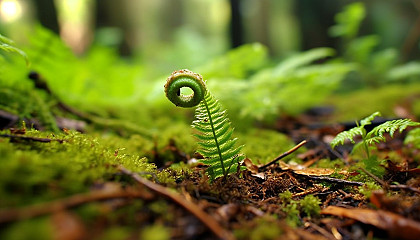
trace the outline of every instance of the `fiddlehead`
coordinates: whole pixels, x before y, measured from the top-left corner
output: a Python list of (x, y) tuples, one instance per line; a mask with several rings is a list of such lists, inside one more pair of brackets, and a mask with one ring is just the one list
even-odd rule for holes
[[(205, 96), (206, 91), (207, 91), (205, 83), (201, 75), (186, 69), (183, 70), (175, 71), (169, 76), (165, 85), (165, 93), (167, 98), (173, 103), (177, 106), (188, 108), (193, 107), (199, 104)], [(181, 93), (181, 88), (185, 87), (192, 89), (193, 93), (189, 95), (185, 95)]]
[[(194, 119), (192, 126), (196, 131), (194, 135), (198, 141), (200, 147), (198, 152), (204, 156), (203, 163), (209, 165), (207, 172), (212, 179), (222, 176), (226, 177), (230, 173), (237, 171), (236, 165), (240, 163), (246, 156), (240, 153), (242, 146), (236, 147), (234, 146), (237, 140), (236, 138), (231, 138), (233, 131), (225, 110), (223, 111), (220, 104), (210, 93), (207, 89), (201, 75), (192, 72), (188, 70), (180, 70), (173, 73), (167, 80), (165, 87), (165, 93), (169, 100), (173, 102), (176, 106), (191, 107), (198, 105), (195, 114), (196, 121)], [(181, 87), (188, 87), (193, 90), (193, 94), (186, 96), (180, 93)]]

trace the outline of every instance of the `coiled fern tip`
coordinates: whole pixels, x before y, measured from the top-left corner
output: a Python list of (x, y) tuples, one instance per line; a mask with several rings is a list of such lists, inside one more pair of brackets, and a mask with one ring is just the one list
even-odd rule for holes
[[(187, 69), (175, 71), (167, 78), (166, 84), (164, 85), (166, 97), (173, 103), (177, 106), (182, 107), (193, 107), (199, 104), (205, 96), (207, 90), (205, 82), (200, 74), (191, 71)], [(181, 89), (185, 87), (192, 89), (193, 93), (189, 95), (185, 95), (181, 93)]]

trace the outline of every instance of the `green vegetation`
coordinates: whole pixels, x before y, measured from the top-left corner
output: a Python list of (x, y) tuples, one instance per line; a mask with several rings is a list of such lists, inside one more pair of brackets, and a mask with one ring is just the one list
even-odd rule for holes
[(405, 139), (405, 144), (413, 144), (413, 146), (419, 149), (420, 149), (420, 128), (417, 128), (410, 131)]
[(371, 156), (369, 147), (377, 143), (387, 141), (383, 133), (389, 133), (390, 137), (393, 137), (395, 131), (399, 130), (400, 133), (405, 129), (410, 126), (416, 126), (420, 125), (420, 123), (413, 121), (409, 119), (402, 119), (387, 121), (375, 127), (369, 132), (366, 131), (365, 126), (370, 125), (375, 118), (376, 117), (381, 115), (378, 111), (361, 120), (357, 127), (355, 127), (347, 131), (343, 131), (336, 136), (331, 143), (331, 147), (335, 147), (340, 144), (342, 145), (347, 140), (348, 140), (355, 144), (355, 136), (362, 136), (362, 141), (354, 146), (354, 151), (362, 146), (368, 160)]
[(365, 127), (371, 124), (375, 117), (382, 115), (378, 111), (361, 120), (360, 123), (361, 124), (357, 123), (358, 126), (351, 129), (347, 131), (343, 131), (336, 136), (330, 144), (333, 148), (340, 144), (344, 144), (346, 140), (348, 140), (355, 145), (355, 138), (361, 135), (362, 141), (356, 144), (353, 149), (353, 152), (357, 151), (360, 148), (362, 148), (365, 155), (362, 161), (366, 170), (375, 175), (381, 178), (385, 172), (385, 170), (381, 165), (381, 161), (377, 155), (370, 154), (373, 147), (374, 148), (375, 144), (386, 141), (385, 133), (389, 133), (390, 137), (392, 138), (397, 130), (401, 133), (405, 129), (410, 126), (416, 126), (420, 125), (420, 123), (413, 121), (409, 119), (399, 119), (395, 120), (387, 121), (373, 128), (371, 131), (367, 132)]
[(300, 200), (293, 200), (291, 191), (286, 191), (279, 194), (279, 197), (282, 201), (282, 208), (283, 212), (287, 214), (286, 218), (286, 222), (291, 226), (296, 227), (302, 224), (301, 216), (305, 216), (309, 218), (319, 216), (321, 210), (320, 206), (321, 202), (320, 199), (312, 195), (308, 195)]
[(18, 48), (14, 46), (14, 42), (10, 39), (0, 34), (0, 50), (2, 50), (8, 52), (16, 53), (23, 57), (28, 65), (29, 65), (29, 60), (25, 52)]
[[(26, 130), (25, 137), (34, 138), (34, 140), (17, 138), (14, 142), (5, 138), (1, 138), (0, 151), (2, 158), (2, 173), (0, 177), (1, 195), (8, 198), (1, 197), (0, 203), (1, 207), (12, 207), (32, 203), (40, 202), (77, 193), (88, 191), (91, 185), (113, 179), (117, 182), (121, 180), (114, 176), (119, 165), (136, 172), (143, 172), (148, 177), (156, 176), (158, 181), (164, 183), (170, 183), (174, 180), (167, 171), (157, 171), (155, 165), (147, 162), (146, 158), (137, 155), (135, 151), (126, 150), (123, 145), (116, 147), (113, 142), (115, 138), (109, 141), (71, 131), (65, 133), (55, 134), (33, 130)], [(38, 142), (36, 138), (48, 139), (50, 142)], [(2, 131), (1, 134), (10, 134), (10, 131)]]
[[(91, 239), (143, 239), (200, 238), (216, 232), (210, 228), (216, 223), (239, 239), (273, 239), (283, 235), (292, 238), (297, 238), (293, 231), (321, 232), (313, 226), (324, 229), (322, 209), (330, 205), (369, 208), (375, 201), (382, 201), (380, 208), (391, 212), (390, 203), (414, 209), (417, 195), (420, 137), (420, 99), (420, 62), (406, 61), (397, 47), (382, 47), (380, 35), (362, 35), (361, 27), (370, 13), (363, 2), (355, 2), (336, 15), (336, 24), (330, 28), (330, 35), (339, 39), (342, 48), (320, 47), (273, 57), (272, 50), (260, 43), (249, 43), (222, 53), (209, 53), (222, 46), (213, 46), (203, 50), (206, 44), (184, 29), (171, 46), (151, 47), (144, 56), (137, 52), (128, 58), (120, 56), (117, 48), (94, 42), (91, 48), (82, 55), (75, 55), (56, 34), (39, 25), (21, 31), (28, 37), (16, 43), (0, 34), (0, 132), (0, 213), (20, 212), (73, 198), (118, 189), (128, 192), (135, 189), (140, 195), (88, 200), (81, 204), (34, 216), (16, 216), (10, 220), (0, 217), (0, 239), (57, 239), (54, 221), (57, 215), (64, 214), (62, 222), (73, 221), (88, 230), (83, 237)], [(306, 146), (284, 160), (293, 159), (287, 165), (274, 159), (303, 140), (307, 140)], [(171, 197), (138, 181), (132, 176), (139, 176), (180, 198)], [(168, 72), (186, 67), (193, 69), (176, 71), (168, 78), (163, 95), (162, 86)], [(408, 199), (410, 204), (401, 204), (388, 196), (401, 196)], [(380, 112), (388, 119), (395, 119), (376, 125)], [(352, 238), (344, 233), (355, 230), (342, 226), (343, 239)], [(188, 206), (209, 215), (199, 218)], [(382, 200), (371, 193), (376, 190), (384, 191)], [(398, 213), (419, 222), (418, 216)], [(352, 121), (375, 112), (352, 126)], [(133, 173), (122, 172), (122, 167)]]
[[(246, 157), (240, 153), (242, 147), (233, 147), (238, 139), (231, 137), (233, 133), (229, 119), (227, 117), (226, 111), (222, 111), (221, 106), (210, 93), (207, 89), (201, 75), (192, 72), (188, 70), (176, 71), (169, 77), (165, 86), (165, 93), (169, 100), (178, 106), (185, 107), (192, 107), (198, 105), (195, 115), (196, 119), (193, 123), (192, 127), (199, 132), (193, 135), (199, 140), (200, 149), (197, 151), (206, 158), (201, 162), (210, 166), (206, 170), (212, 180), (222, 176), (225, 177), (229, 174), (238, 171), (239, 163)], [(180, 91), (186, 87), (191, 88), (194, 92), (189, 95), (185, 95)]]

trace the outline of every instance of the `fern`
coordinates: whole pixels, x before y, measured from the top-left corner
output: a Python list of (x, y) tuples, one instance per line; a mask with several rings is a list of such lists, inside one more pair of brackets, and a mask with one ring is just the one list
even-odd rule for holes
[[(295, 115), (318, 103), (323, 101), (333, 90), (337, 88), (344, 77), (353, 67), (349, 64), (329, 62), (318, 64), (312, 63), (318, 60), (321, 60), (332, 57), (335, 53), (333, 49), (325, 48), (316, 48), (296, 55), (286, 59), (273, 68), (268, 68), (255, 74), (250, 78), (241, 94), (232, 97), (232, 101), (242, 103), (239, 110), (241, 116), (259, 120), (260, 121), (268, 121), (273, 120), (278, 116), (279, 112), (285, 112), (291, 115)], [(225, 97), (232, 96), (229, 94), (222, 94), (218, 94)]]
[(231, 138), (233, 131), (233, 129), (227, 116), (226, 111), (222, 111), (219, 102), (207, 91), (205, 98), (201, 101), (196, 110), (196, 119), (193, 123), (193, 128), (197, 130), (198, 133), (193, 135), (199, 140), (198, 144), (200, 145), (199, 153), (206, 157), (202, 162), (209, 165), (208, 171), (213, 179), (236, 171), (236, 167), (232, 167), (245, 158), (240, 153), (242, 146), (234, 148), (237, 138)]
[(14, 46), (14, 42), (8, 38), (0, 34), (0, 50), (2, 50), (8, 52), (16, 53), (23, 57), (25, 60), (27, 65), (29, 65), (29, 60), (25, 52), (18, 48)]
[(380, 112), (376, 112), (371, 115), (360, 121), (360, 125), (351, 129), (347, 131), (342, 132), (337, 135), (330, 144), (333, 148), (340, 144), (342, 145), (347, 140), (355, 144), (355, 136), (362, 136), (362, 142), (354, 146), (354, 150), (355, 149), (362, 145), (364, 146), (366, 154), (368, 158), (370, 157), (369, 150), (369, 145), (386, 141), (384, 134), (387, 133), (392, 137), (397, 130), (401, 132), (410, 126), (416, 126), (420, 125), (420, 122), (415, 122), (409, 119), (401, 119), (388, 121), (373, 128), (370, 132), (366, 133), (365, 126), (371, 124), (375, 117), (380, 116)]
[[(198, 105), (195, 114), (196, 120), (193, 121), (192, 126), (196, 131), (194, 135), (198, 141), (200, 147), (198, 152), (204, 156), (203, 163), (209, 165), (207, 172), (212, 180), (222, 176), (225, 177), (229, 174), (237, 171), (238, 164), (246, 157), (240, 153), (242, 146), (234, 147), (237, 139), (232, 137), (233, 129), (225, 111), (220, 104), (210, 93), (207, 89), (201, 75), (192, 72), (188, 70), (176, 71), (169, 77), (165, 86), (165, 93), (169, 100), (173, 102), (176, 106), (185, 107), (192, 107)], [(194, 93), (186, 96), (180, 93), (180, 88), (188, 87), (192, 89)]]
[(397, 129), (400, 133), (408, 127), (411, 126), (415, 126), (420, 125), (420, 123), (411, 121), (410, 119), (400, 119), (396, 120), (388, 121), (378, 126), (373, 129), (367, 134), (367, 138), (368, 144), (370, 144), (377, 143), (381, 141), (385, 141), (384, 133), (388, 132), (392, 138), (394, 134)]
[(343, 145), (348, 139), (351, 143), (355, 144), (355, 140), (354, 139), (356, 136), (363, 135), (363, 132), (364, 128), (359, 126), (351, 129), (347, 131), (344, 131), (340, 133), (335, 137), (331, 143), (330, 143), (333, 148), (337, 146), (338, 145)]
[(333, 140), (330, 144), (333, 148), (340, 144), (343, 145), (346, 140), (348, 140), (352, 143), (354, 144), (355, 142), (354, 138), (357, 136), (362, 136), (363, 139), (365, 139), (366, 131), (364, 127), (365, 126), (371, 124), (375, 117), (380, 116), (380, 112), (376, 112), (365, 118), (360, 121), (360, 126), (358, 123), (358, 126), (351, 129), (347, 131), (344, 131), (338, 134)]

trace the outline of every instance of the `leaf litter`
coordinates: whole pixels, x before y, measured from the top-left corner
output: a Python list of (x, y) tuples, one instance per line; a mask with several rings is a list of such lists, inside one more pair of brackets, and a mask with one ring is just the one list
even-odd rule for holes
[[(368, 239), (373, 237), (384, 238), (416, 239), (420, 232), (420, 177), (412, 153), (419, 151), (403, 145), (403, 135), (399, 135), (385, 143), (378, 145), (378, 155), (387, 160), (380, 165), (386, 169), (383, 177), (371, 176), (360, 169), (350, 168), (359, 162), (355, 157), (350, 157), (348, 148), (344, 147), (335, 152), (328, 147), (327, 139), (344, 128), (335, 125), (330, 127), (289, 129), (282, 130), (294, 138), (296, 142), (301, 142), (303, 136), (309, 139), (305, 145), (308, 150), (296, 156), (302, 160), (301, 164), (283, 162), (281, 156), (287, 155), (294, 151), (286, 152), (267, 164), (258, 166), (249, 159), (245, 159), (244, 164), (248, 169), (210, 182), (205, 172), (206, 166), (197, 165), (194, 170), (185, 172), (174, 184), (160, 183), (153, 179), (149, 180), (119, 165), (110, 166), (120, 179), (117, 183), (110, 179), (87, 192), (30, 205), (0, 210), (0, 221), (4, 226), (28, 219), (47, 216), (52, 223), (54, 239), (96, 239), (103, 235), (107, 228), (127, 225), (134, 226), (127, 234), (128, 238), (143, 235), (144, 225), (163, 226), (172, 239)], [(18, 144), (29, 144), (35, 141), (39, 144), (62, 143), (60, 139), (46, 137), (26, 136), (24, 131), (17, 134), (12, 132), (0, 136)], [(164, 150), (155, 149), (155, 154), (159, 155), (158, 151), (168, 151), (186, 162), (194, 158), (182, 152), (172, 140)], [(93, 204), (101, 210), (89, 224), (77, 211)], [(332, 159), (341, 157), (339, 168), (333, 165), (326, 167), (319, 164), (324, 158)], [(164, 204), (165, 212), (160, 212), (152, 204)], [(133, 220), (124, 213), (124, 209), (132, 209)], [(104, 216), (113, 214), (116, 219), (112, 221)], [(161, 169), (169, 169), (170, 164), (165, 163)], [(315, 211), (316, 205), (320, 208), (320, 212)], [(309, 196), (315, 197), (312, 204)], [(400, 161), (395, 161), (395, 154)]]

